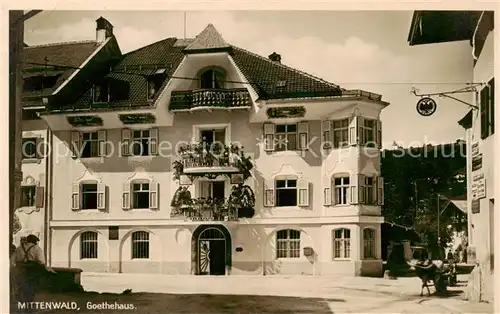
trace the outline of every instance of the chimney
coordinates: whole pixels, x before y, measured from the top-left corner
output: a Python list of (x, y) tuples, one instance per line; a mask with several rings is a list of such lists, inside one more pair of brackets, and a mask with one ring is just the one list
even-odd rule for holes
[(281, 55), (276, 53), (277, 52), (273, 52), (272, 54), (268, 56), (269, 59), (274, 62), (281, 63)]
[(97, 27), (96, 28), (96, 40), (99, 44), (103, 42), (108, 38), (113, 36), (113, 27), (111, 23), (101, 16), (100, 18), (96, 20)]

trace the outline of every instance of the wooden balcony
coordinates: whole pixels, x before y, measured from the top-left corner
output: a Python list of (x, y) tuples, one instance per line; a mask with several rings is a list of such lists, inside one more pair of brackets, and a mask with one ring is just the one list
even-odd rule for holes
[(169, 111), (185, 111), (200, 110), (225, 109), (229, 110), (234, 109), (247, 109), (251, 107), (250, 96), (248, 90), (243, 88), (244, 89), (205, 89), (185, 91), (172, 91), (169, 106)]
[(243, 154), (243, 150), (239, 147), (235, 146), (225, 146), (213, 144), (212, 145), (196, 144), (188, 145), (181, 149), (180, 154), (182, 159), (183, 171), (184, 174), (224, 173), (239, 173), (238, 162)]

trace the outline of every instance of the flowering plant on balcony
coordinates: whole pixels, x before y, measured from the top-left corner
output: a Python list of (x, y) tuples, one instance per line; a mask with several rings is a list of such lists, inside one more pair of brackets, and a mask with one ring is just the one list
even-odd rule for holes
[(243, 218), (250, 218), (254, 216), (255, 210), (254, 208), (255, 204), (255, 195), (253, 191), (250, 186), (244, 184), (244, 183), (240, 183), (233, 186), (228, 201), (228, 206), (231, 208), (235, 208), (238, 212), (238, 217)]

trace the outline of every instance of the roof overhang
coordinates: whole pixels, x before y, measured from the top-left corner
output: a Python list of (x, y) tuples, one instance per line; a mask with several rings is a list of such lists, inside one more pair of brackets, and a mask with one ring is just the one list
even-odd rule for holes
[(482, 11), (415, 11), (411, 22), (408, 40), (410, 46), (417, 45), (467, 40), (471, 40)]

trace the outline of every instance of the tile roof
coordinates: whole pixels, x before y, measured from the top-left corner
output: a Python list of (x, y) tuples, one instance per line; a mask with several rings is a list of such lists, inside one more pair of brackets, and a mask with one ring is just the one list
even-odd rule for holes
[(43, 76), (45, 71), (45, 76), (60, 75), (53, 87), (42, 90), (31, 91), (22, 93), (24, 97), (38, 97), (51, 94), (63, 83), (68, 79), (75, 70), (71, 68), (63, 68), (49, 67), (45, 68), (44, 64), (63, 65), (70, 67), (79, 67), (100, 45), (95, 41), (81, 41), (79, 42), (71, 42), (50, 44), (46, 45), (28, 46), (24, 47), (23, 77), (27, 78), (35, 76)]
[[(269, 59), (240, 48), (232, 46), (227, 47), (226, 43), (211, 24), (193, 40), (168, 38), (149, 45), (123, 55), (121, 60), (106, 77), (121, 84), (122, 97), (110, 103), (102, 104), (92, 104), (92, 91), (88, 90), (73, 104), (66, 105), (67, 108), (95, 108), (99, 106), (103, 108), (122, 107), (131, 107), (152, 105), (182, 61), (187, 49), (200, 49), (204, 51), (212, 49), (230, 48), (230, 53), (236, 64), (243, 74), (257, 92), (260, 99), (274, 99), (335, 96), (341, 95), (343, 90), (339, 86)], [(153, 100), (147, 100), (147, 76), (155, 73), (157, 69), (165, 69), (165, 81)]]

